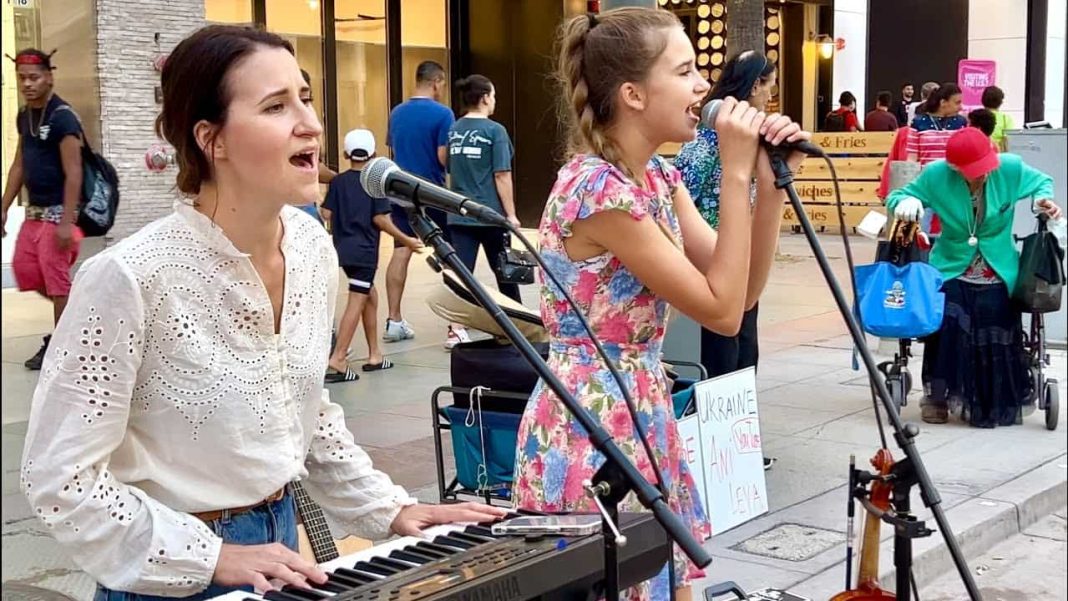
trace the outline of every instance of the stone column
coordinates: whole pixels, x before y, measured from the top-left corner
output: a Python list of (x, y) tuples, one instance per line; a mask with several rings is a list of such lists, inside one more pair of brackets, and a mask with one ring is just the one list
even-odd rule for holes
[(156, 101), (156, 88), (159, 84), (159, 73), (153, 64), (158, 55), (156, 36), (159, 40), (158, 49), (165, 55), (184, 37), (204, 24), (205, 0), (154, 0), (150, 2), (131, 2), (127, 0), (97, 0), (97, 43), (99, 78), (102, 153), (115, 167), (120, 178), (120, 207), (115, 225), (108, 237), (109, 243), (127, 236), (146, 224), (169, 213), (177, 196), (173, 165), (160, 173), (149, 172), (145, 165), (144, 156), (147, 149), (159, 141), (154, 132), (154, 123), (160, 108)]

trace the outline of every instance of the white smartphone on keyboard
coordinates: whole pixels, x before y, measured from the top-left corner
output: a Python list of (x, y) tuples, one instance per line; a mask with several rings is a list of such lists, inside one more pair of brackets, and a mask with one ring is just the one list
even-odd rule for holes
[(570, 515), (522, 516), (493, 524), (492, 531), (494, 535), (546, 535), (569, 536), (581, 536), (593, 534), (601, 531), (602, 520), (600, 514), (574, 514)]

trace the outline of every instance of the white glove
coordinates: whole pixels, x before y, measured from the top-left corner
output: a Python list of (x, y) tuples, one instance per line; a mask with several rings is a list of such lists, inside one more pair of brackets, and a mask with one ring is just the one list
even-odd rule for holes
[(906, 197), (898, 203), (893, 214), (897, 219), (908, 222), (918, 222), (924, 213), (924, 209), (920, 200), (913, 197)]

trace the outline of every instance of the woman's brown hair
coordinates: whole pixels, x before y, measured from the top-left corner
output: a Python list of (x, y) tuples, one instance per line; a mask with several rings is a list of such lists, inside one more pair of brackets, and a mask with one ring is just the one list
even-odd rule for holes
[(187, 195), (198, 195), (203, 182), (212, 180), (212, 160), (198, 144), (194, 132), (197, 123), (204, 121), (221, 126), (225, 124), (231, 96), (226, 84), (226, 76), (238, 63), (259, 48), (283, 48), (292, 54), (294, 49), (286, 40), (272, 33), (246, 27), (225, 25), (212, 25), (202, 28), (180, 42), (167, 59), (161, 74), (163, 105), (156, 122), (156, 133), (174, 147), (178, 169), (177, 184), (178, 190)]
[(617, 92), (624, 83), (643, 81), (667, 45), (666, 30), (682, 25), (674, 14), (665, 10), (629, 7), (611, 10), (596, 16), (588, 15), (572, 17), (560, 27), (557, 38), (558, 55), (557, 80), (562, 89), (560, 115), (569, 140), (568, 153), (591, 152), (623, 169), (618, 151), (608, 129), (613, 125)]

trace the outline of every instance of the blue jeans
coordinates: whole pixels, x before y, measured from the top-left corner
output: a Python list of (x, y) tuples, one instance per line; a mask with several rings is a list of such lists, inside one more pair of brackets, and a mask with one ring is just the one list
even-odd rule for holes
[[(296, 511), (292, 495), (287, 493), (282, 499), (236, 515), (223, 517), (208, 523), (209, 527), (227, 543), (251, 545), (280, 542), (292, 550), (297, 550)], [(111, 590), (99, 585), (93, 601), (172, 601), (175, 597), (168, 597), (145, 595)], [(212, 598), (238, 589), (212, 584), (202, 592), (182, 599), (192, 601)], [(252, 586), (238, 588), (251, 592)]]

